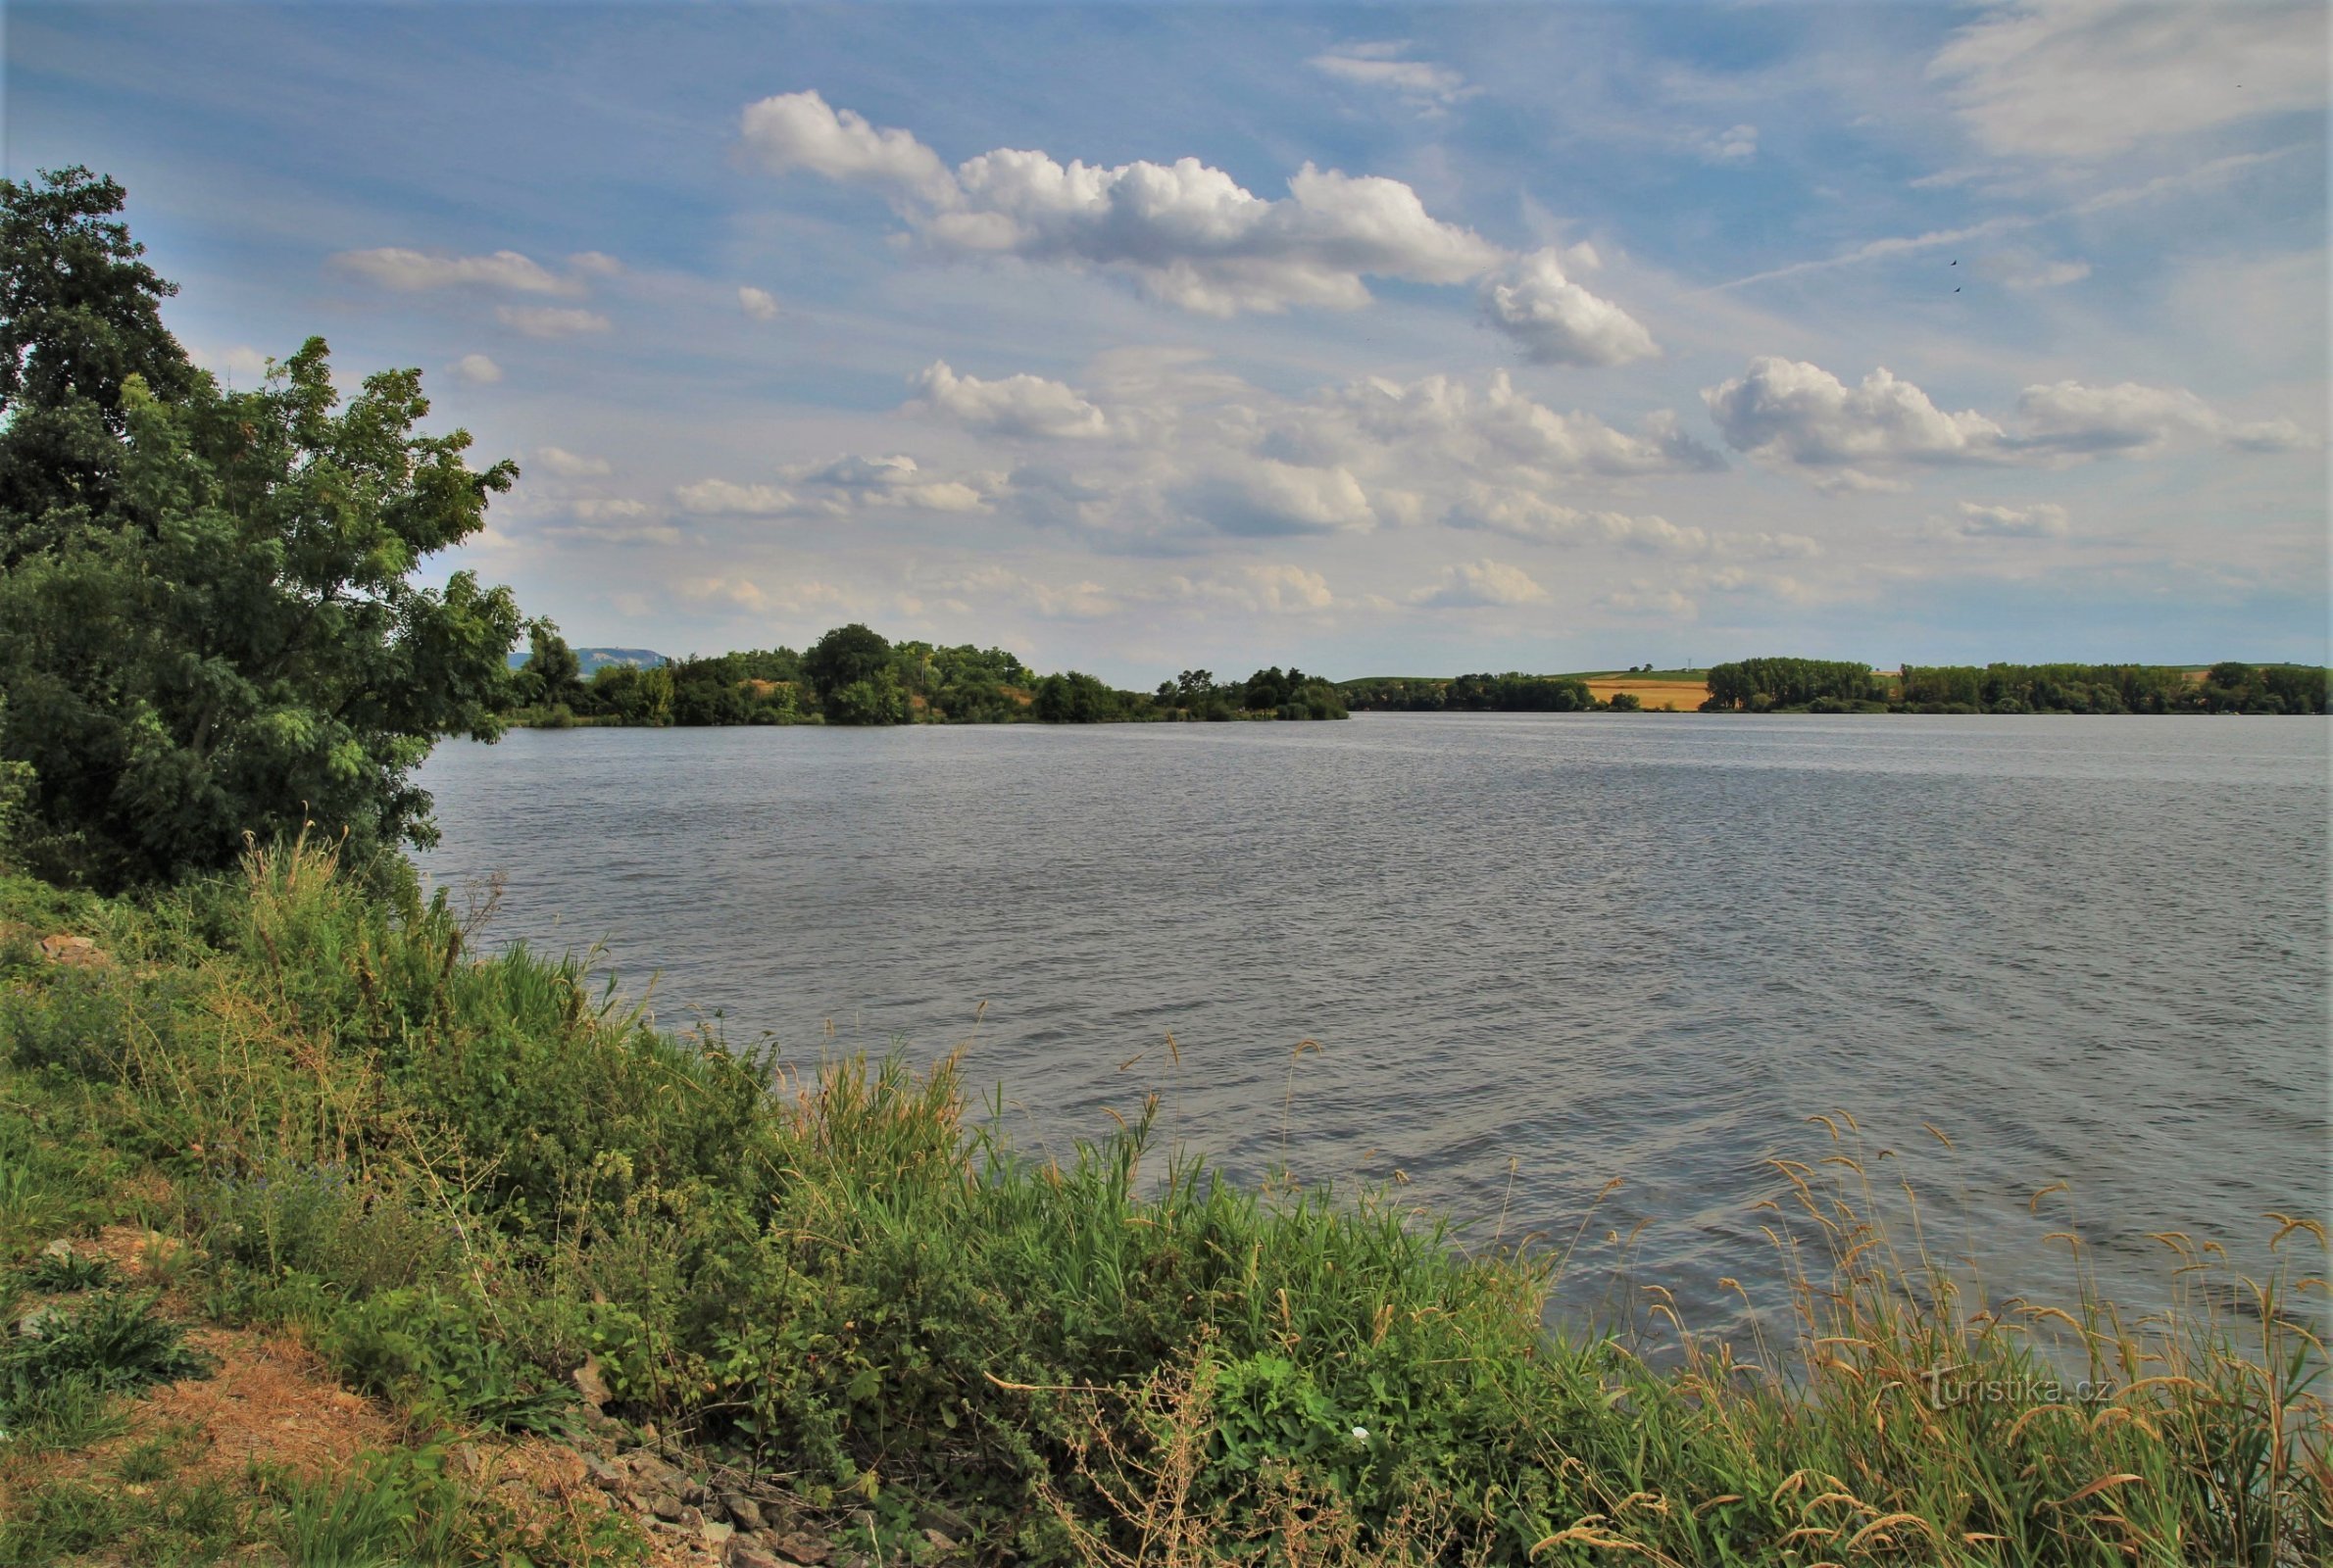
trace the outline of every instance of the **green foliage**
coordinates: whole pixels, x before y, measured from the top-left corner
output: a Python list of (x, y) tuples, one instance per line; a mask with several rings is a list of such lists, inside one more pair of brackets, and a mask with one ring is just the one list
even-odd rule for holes
[(0, 757), (32, 768), (15, 846), (24, 862), (54, 878), (113, 889), (230, 865), (248, 831), (268, 838), (312, 820), (359, 854), (428, 839), (428, 799), (409, 778), (438, 735), (495, 735), (519, 615), (508, 592), (458, 571), (438, 590), (412, 580), (422, 560), (478, 532), (488, 497), (514, 482), (514, 466), (468, 467), (468, 434), (417, 435), (428, 409), (418, 370), (378, 371), (343, 409), (322, 339), (310, 340), (254, 391), (224, 393), (161, 332), (153, 306), (168, 289), (141, 265), (117, 221), (121, 188), (71, 170), (36, 188), (0, 182), (0, 297), (19, 310), (0, 328), (19, 347), (15, 370), (0, 369), (11, 417), (0, 450)]
[(1584, 681), (1573, 676), (1473, 673), (1451, 679), (1388, 677), (1345, 682), (1338, 689), (1346, 702), (1355, 710), (1406, 711), (1585, 711), (1597, 706)]
[(25, 1287), (32, 1291), (50, 1294), (66, 1294), (86, 1292), (117, 1284), (119, 1272), (107, 1257), (71, 1250), (59, 1252), (45, 1250), (20, 1273)]
[(65, 1390), (112, 1394), (206, 1374), (209, 1364), (183, 1345), (184, 1329), (154, 1312), (154, 1297), (101, 1292), (74, 1310), (54, 1309), (39, 1314), (40, 1333), (21, 1334), (0, 1343), (0, 1430), (12, 1429), (41, 1414), (56, 1418), (51, 1402)]
[(440, 1552), (425, 1550), (433, 1523), (457, 1506), (454, 1492), (430, 1452), (377, 1454), (344, 1470), (309, 1478), (286, 1476), (276, 1485), (281, 1498), (274, 1536), (295, 1568), (385, 1568), (413, 1562), (441, 1560)]
[(1883, 701), (1887, 692), (1867, 665), (1854, 662), (1784, 658), (1761, 658), (1711, 666), (1708, 676), (1709, 697), (1704, 709), (1761, 711), (1781, 708), (1803, 708), (1823, 700), (1834, 705), (1858, 705)]

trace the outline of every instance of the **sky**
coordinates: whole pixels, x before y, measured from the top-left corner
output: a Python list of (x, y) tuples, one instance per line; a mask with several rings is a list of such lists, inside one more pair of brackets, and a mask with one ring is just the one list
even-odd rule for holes
[(804, 643), (845, 620), (1147, 686), (1181, 669), (1293, 664), (1334, 676), (1682, 666), (1767, 653), (1901, 662), (2328, 660), (2327, 13), (2320, 4), (1872, 4), (1169, 7), (12, 4), (6, 12), (6, 173), (83, 164), (121, 178), (151, 262), (181, 286), (165, 318), (199, 361), (238, 387), (318, 334), (350, 389), (372, 368), (420, 366), (434, 413), (523, 471), (482, 535), (430, 569), (475, 568), (578, 643), (685, 654)]

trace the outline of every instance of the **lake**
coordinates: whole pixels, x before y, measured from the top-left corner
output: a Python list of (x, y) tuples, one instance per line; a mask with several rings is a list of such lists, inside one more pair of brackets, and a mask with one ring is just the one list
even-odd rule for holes
[(440, 885), (509, 874), (491, 938), (556, 948), (593, 946), (671, 1027), (714, 1013), (733, 1043), (770, 1036), (796, 1060), (901, 1042), (923, 1059), (969, 1040), (969, 1081), (1002, 1089), (1017, 1138), (1062, 1154), (1160, 1090), (1162, 1132), (1249, 1183), (1284, 1167), (1299, 1180), (1374, 1183), (1467, 1223), (1466, 1244), (1535, 1232), (1567, 1242), (1595, 1207), (1565, 1288), (1584, 1309), (1615, 1309), (1614, 1277), (1673, 1287), (1696, 1327), (1741, 1327), (1726, 1274), (1777, 1308), (1772, 1249), (1750, 1205), (1779, 1189), (1769, 1155), (1814, 1160), (1830, 1151), (1815, 1112), (1852, 1114), (1878, 1187), (1913, 1181), (1937, 1250), (1978, 1256), (1994, 1292), (2065, 1292), (2064, 1194), (2028, 1212), (2035, 1190), (2064, 1181), (2100, 1278), (2126, 1304), (2158, 1305), (2169, 1266), (2147, 1231), (2185, 1230), (2257, 1253), (2269, 1209), (2323, 1215), (2328, 1184), (2328, 723), (2303, 718), (1362, 714), (1347, 723), (941, 728), (517, 731), (498, 745), (443, 744), (423, 770), (445, 838), (419, 861)]

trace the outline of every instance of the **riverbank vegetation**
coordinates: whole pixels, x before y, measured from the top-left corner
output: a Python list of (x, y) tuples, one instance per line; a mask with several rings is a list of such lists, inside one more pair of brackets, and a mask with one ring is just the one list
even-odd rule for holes
[[(810, 1059), (665, 1031), (575, 958), (477, 954), (475, 922), (410, 886), (370, 894), (312, 844), (132, 904), (0, 881), (0, 1255), (19, 1300), (60, 1286), (58, 1256), (125, 1224), (175, 1258), (184, 1317), (295, 1338), (337, 1379), (436, 1442), (571, 1432), (654, 1443), (674, 1473), (752, 1478), (763, 1498), (719, 1527), (776, 1561), (762, 1510), (865, 1562), (1199, 1563), (2315, 1563), (2333, 1546), (2333, 1482), (2316, 1375), (2322, 1233), (2296, 1220), (2277, 1239), (2294, 1280), (2236, 1283), (2210, 1248), (2165, 1237), (2186, 1311), (2131, 1323), (2100, 1302), (1992, 1303), (1880, 1213), (1880, 1178), (1846, 1124), (1776, 1163), (1762, 1221), (1799, 1273), (1760, 1343), (1727, 1347), (1686, 1337), (1657, 1288), (1641, 1322), (1542, 1327), (1569, 1250), (1464, 1245), (1384, 1194), (1243, 1190), (1155, 1145), (1144, 1104), (1060, 1160), (1033, 1155), (970, 1113), (959, 1061)], [(170, 1324), (0, 1390), (0, 1563), (51, 1560), (74, 1518), (51, 1457), (134, 1414), (136, 1376), (106, 1369), (177, 1343)], [(476, 1561), (498, 1539), (485, 1503), (441, 1475), (424, 1501), (373, 1527), (386, 1558)], [(143, 1545), (285, 1538), (288, 1494), (260, 1489), (193, 1525), (141, 1524)], [(533, 1562), (621, 1561), (630, 1517), (531, 1535)], [(171, 1316), (102, 1292), (51, 1298), (72, 1324)]]
[(1268, 667), (1241, 681), (1217, 682), (1209, 670), (1187, 670), (1149, 693), (1120, 690), (1080, 671), (1040, 676), (1004, 649), (890, 641), (862, 624), (834, 628), (802, 653), (786, 648), (677, 660), (659, 666), (606, 665), (585, 682), (572, 650), (546, 624), (533, 627), (528, 657), (515, 673), (506, 712), (516, 722), (550, 727), (580, 723), (655, 726), (822, 723), (854, 725), (982, 722), (1086, 723), (1158, 720), (1331, 719), (1347, 717), (1347, 706), (1336, 687), (1297, 669)]
[(2328, 671), (2321, 666), (2221, 662), (2204, 669), (2129, 664), (1992, 664), (1985, 666), (1905, 666), (1899, 671), (1877, 671), (1860, 663), (1785, 658), (1759, 658), (1711, 667), (1705, 710), (1848, 712), (1994, 713), (2176, 713), (2322, 714), (2328, 711)]

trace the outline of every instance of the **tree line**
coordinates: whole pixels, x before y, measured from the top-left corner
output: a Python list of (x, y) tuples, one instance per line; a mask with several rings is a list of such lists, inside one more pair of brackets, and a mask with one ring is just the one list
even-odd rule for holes
[(1311, 720), (1348, 717), (1348, 706), (1332, 683), (1293, 667), (1260, 669), (1245, 679), (1218, 682), (1209, 669), (1187, 669), (1149, 693), (1121, 690), (1082, 671), (1039, 675), (1006, 649), (889, 640), (862, 623), (833, 628), (803, 652), (784, 647), (683, 659), (659, 667), (606, 666), (584, 681), (575, 653), (547, 621), (531, 627), (528, 659), (513, 675), (505, 715), (518, 722), (547, 727), (583, 723), (658, 726), (820, 723), (851, 725), (1034, 721), (1052, 723), (1261, 719)]
[(2327, 713), (2329, 674), (2325, 666), (2223, 662), (2199, 672), (2178, 666), (2070, 663), (1940, 666), (1905, 665), (1898, 674), (1883, 674), (1859, 663), (1784, 658), (1760, 658), (1711, 667), (1705, 710), (1839, 712), (1875, 711), (1937, 713)]
[(1374, 677), (1344, 681), (1338, 688), (1348, 706), (1357, 710), (1387, 711), (1584, 711), (1607, 708), (1623, 710), (1638, 707), (1638, 699), (1623, 693), (1611, 704), (1600, 703), (1578, 677), (1512, 673), (1469, 673), (1451, 678)]

